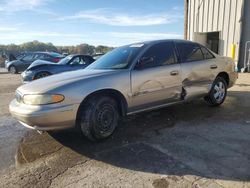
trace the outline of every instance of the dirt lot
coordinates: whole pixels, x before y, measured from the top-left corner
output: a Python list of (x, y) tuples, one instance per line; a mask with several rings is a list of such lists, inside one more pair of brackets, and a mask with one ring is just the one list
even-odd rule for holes
[(224, 104), (218, 108), (209, 107), (201, 100), (173, 106), (156, 111), (143, 113), (121, 120), (120, 126), (114, 135), (109, 139), (100, 143), (90, 143), (72, 130), (47, 133), (42, 134), (26, 129), (10, 116), (8, 109), (8, 104), (13, 97), (15, 89), (20, 85), (20, 75), (10, 75), (0, 71), (0, 160), (0, 187), (105, 187), (209, 187), (213, 188), (222, 187), (250, 187), (250, 82), (250, 74), (241, 74), (236, 85), (228, 91), (228, 96)]

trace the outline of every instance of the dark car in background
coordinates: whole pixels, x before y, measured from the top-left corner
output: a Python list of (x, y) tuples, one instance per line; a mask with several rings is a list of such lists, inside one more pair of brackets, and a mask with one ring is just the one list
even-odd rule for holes
[(26, 53), (16, 60), (7, 62), (6, 64), (6, 68), (7, 68), (9, 72), (14, 74), (19, 72), (23, 72), (25, 70), (35, 61), (39, 59), (49, 61), (55, 63), (59, 62), (63, 57), (61, 54), (53, 52), (28, 52), (30, 53)]
[[(12, 54), (9, 55), (9, 56), (5, 55), (6, 59), (5, 57), (6, 60), (5, 61), (5, 68), (7, 69), (9, 62), (16, 60), (19, 60), (26, 55), (30, 53), (31, 52), (24, 52), (22, 53), (21, 53), (15, 56)], [(13, 55), (11, 56), (15, 58), (11, 58), (10, 59), (10, 55)]]
[(36, 61), (31, 64), (22, 74), (22, 79), (23, 83), (25, 83), (41, 78), (51, 75), (56, 74), (67, 71), (71, 71), (81, 69), (83, 69), (95, 61), (92, 56), (86, 55), (75, 54), (73, 55), (69, 55), (66, 57), (62, 59), (57, 63), (52, 63), (47, 61), (39, 60)]

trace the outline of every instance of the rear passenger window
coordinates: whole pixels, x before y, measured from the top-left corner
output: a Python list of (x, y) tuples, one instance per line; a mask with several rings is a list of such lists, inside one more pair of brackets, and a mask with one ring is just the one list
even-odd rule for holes
[(34, 58), (35, 60), (39, 59), (40, 60), (44, 60), (49, 58), (49, 56), (45, 54), (35, 54)]
[(173, 43), (171, 42), (162, 42), (164, 43), (156, 44), (154, 45), (147, 50), (142, 57), (143, 58), (153, 58), (153, 62), (151, 64), (147, 64), (144, 68), (151, 67), (161, 66), (168, 65), (176, 63), (176, 59), (174, 49)]
[(180, 56), (182, 62), (186, 62), (199, 61), (204, 59), (204, 58), (203, 54), (199, 45), (191, 43), (185, 42), (187, 43), (177, 43), (176, 45), (178, 49)]
[(204, 59), (210, 59), (214, 58), (214, 56), (210, 51), (209, 53), (209, 49), (208, 51), (205, 47), (201, 47), (202, 53), (203, 51)]

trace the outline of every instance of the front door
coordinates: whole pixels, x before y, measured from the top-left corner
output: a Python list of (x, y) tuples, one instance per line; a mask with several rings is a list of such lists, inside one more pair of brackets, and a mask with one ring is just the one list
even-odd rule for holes
[(20, 60), (20, 65), (18, 67), (18, 71), (19, 71), (21, 72), (26, 70), (34, 60), (34, 54), (30, 53), (32, 54), (28, 54), (26, 55), (21, 59)]
[(132, 105), (131, 111), (135, 111), (147, 108), (154, 107), (168, 103), (178, 101), (181, 99), (181, 93), (182, 89), (180, 75), (180, 65), (177, 61), (175, 53), (174, 46), (172, 42), (162, 42), (152, 46), (143, 54), (134, 70), (132, 70), (131, 75)]

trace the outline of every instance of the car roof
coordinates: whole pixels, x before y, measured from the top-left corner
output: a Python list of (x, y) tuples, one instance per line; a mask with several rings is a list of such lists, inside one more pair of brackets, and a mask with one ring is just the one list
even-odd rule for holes
[(81, 54), (70, 54), (67, 56), (74, 56), (72, 57), (79, 56), (92, 57), (91, 55)]
[(45, 52), (41, 51), (32, 52), (35, 54), (44, 54), (49, 55), (55, 57), (63, 57), (62, 54), (55, 52)]
[(151, 45), (163, 42), (178, 42), (187, 43), (200, 44), (195, 42), (182, 39), (161, 39), (159, 40), (155, 40), (145, 41), (133, 43), (128, 45), (124, 45), (124, 47), (127, 46), (138, 45), (140, 44)]

